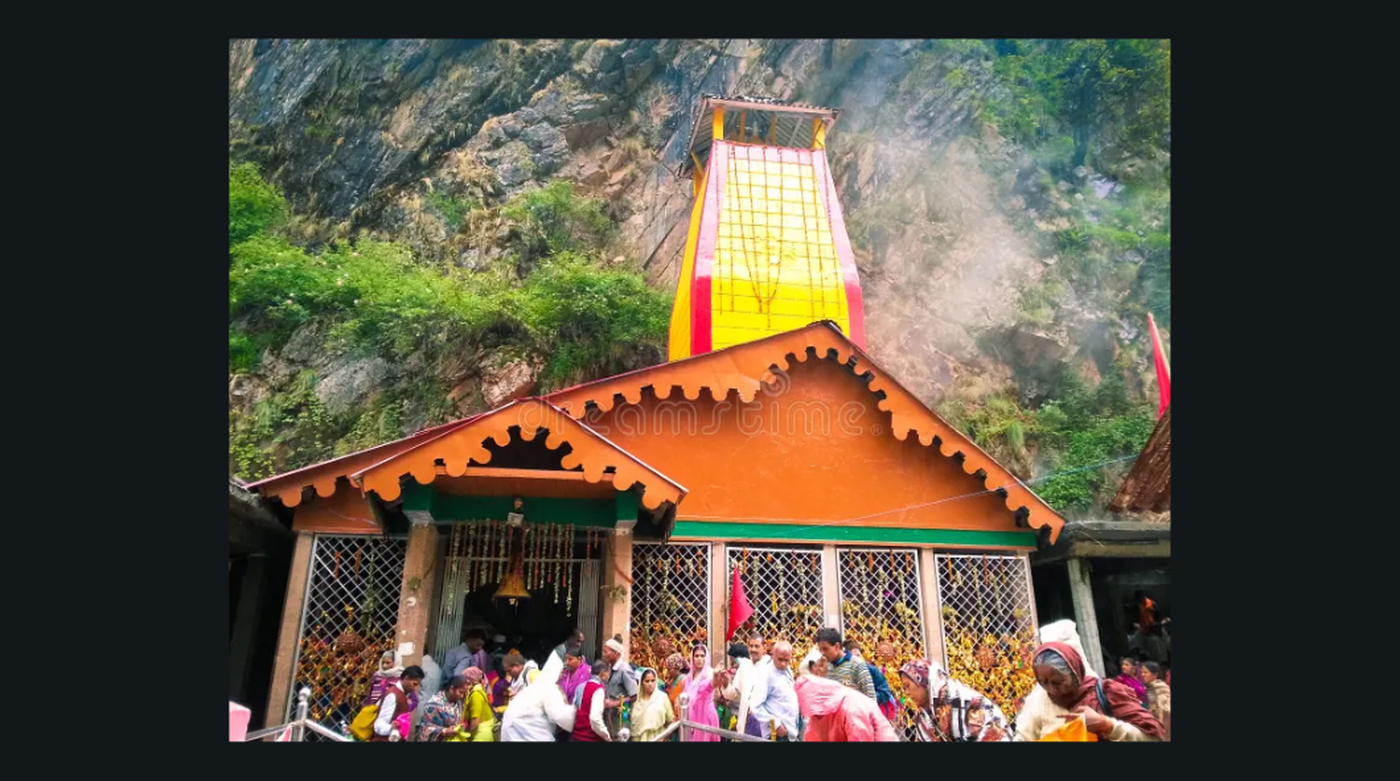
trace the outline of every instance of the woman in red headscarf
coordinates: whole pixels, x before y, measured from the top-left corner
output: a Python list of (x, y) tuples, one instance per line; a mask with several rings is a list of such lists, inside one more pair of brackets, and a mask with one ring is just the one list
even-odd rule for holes
[(1028, 697), (1016, 720), (1015, 741), (1038, 741), (1075, 718), (1083, 718), (1087, 729), (1103, 741), (1120, 742), (1149, 742), (1162, 740), (1166, 734), (1163, 725), (1142, 706), (1133, 690), (1118, 681), (1086, 676), (1082, 657), (1073, 647), (1065, 643), (1052, 642), (1041, 645), (1034, 653), (1033, 664), (1038, 686)]

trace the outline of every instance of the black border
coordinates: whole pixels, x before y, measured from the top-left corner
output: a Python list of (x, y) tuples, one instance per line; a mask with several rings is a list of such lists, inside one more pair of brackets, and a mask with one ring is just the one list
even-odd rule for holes
[[(218, 483), (209, 484), (221, 453), (217, 384), (227, 378), (220, 337), (227, 324), (217, 302), (223, 279), (219, 219), (225, 151), (214, 146), (225, 111), (215, 86), (226, 61), (215, 40), (177, 35), (133, 35), (80, 55), (56, 53), (95, 90), (54, 96), (88, 121), (46, 143), (87, 143), (103, 160), (101, 176), (118, 178), (122, 186), (92, 208), (116, 207), (101, 231), (73, 237), (119, 251), (90, 265), (88, 312), (82, 374), (102, 392), (101, 407), (117, 416), (120, 435), (100, 474), (109, 513), (84, 525), (106, 539), (99, 557), (131, 560), (113, 583), (60, 577), (54, 602), (84, 605), (95, 622), (77, 631), (101, 648), (116, 643), (131, 650), (135, 671), (104, 711), (97, 739), (147, 743), (166, 763), (225, 776), (271, 771), (282, 777), (324, 777), (331, 773), (536, 772), (553, 769), (652, 774), (681, 769), (675, 746), (644, 755), (543, 748), (492, 755), (365, 749), (234, 747), (210, 765), (212, 743), (223, 740), (217, 715), (223, 665), (209, 664), (226, 638), (217, 562), (224, 548)], [(1088, 756), (1004, 755), (938, 753), (939, 766), (928, 764), (927, 748), (810, 748), (780, 755), (752, 748), (722, 749), (714, 773), (810, 772), (804, 758), (872, 775), (963, 769), (990, 774), (1168, 773), (1178, 753), (1242, 741), (1251, 730), (1288, 725), (1253, 696), (1270, 687), (1267, 677), (1238, 667), (1284, 636), (1285, 617), (1306, 603), (1280, 604), (1271, 570), (1280, 546), (1311, 530), (1264, 468), (1278, 461), (1253, 433), (1270, 427), (1311, 433), (1316, 421), (1288, 427), (1298, 409), (1294, 379), (1300, 360), (1322, 374), (1321, 355), (1288, 355), (1287, 319), (1326, 317), (1309, 298), (1301, 314), (1273, 282), (1318, 258), (1297, 260), (1296, 246), (1269, 257), (1259, 234), (1284, 235), (1288, 216), (1266, 201), (1271, 184), (1246, 168), (1301, 164), (1297, 134), (1259, 116), (1269, 108), (1254, 92), (1267, 60), (1254, 46), (1284, 47), (1284, 42), (1216, 42), (1170, 36), (1165, 23), (1127, 24), (1132, 8), (1105, 14), (1058, 7), (1036, 24), (1018, 11), (979, 29), (1003, 35), (1036, 26), (1081, 35), (1113, 26), (1175, 40), (1178, 137), (1186, 164), (1178, 175), (1177, 293), (1184, 296), (1172, 333), (1188, 451), (1177, 497), (1186, 513), (1176, 535), (1182, 564), (1173, 588), (1184, 678), (1187, 716), (1176, 728), (1177, 743), (1186, 747), (1094, 748)], [(933, 18), (920, 27), (944, 37), (954, 32), (950, 8), (790, 7), (722, 9), (651, 5), (626, 12), (589, 7), (585, 21), (561, 24), (555, 10), (530, 14), (532, 26), (604, 32), (614, 38), (628, 26), (691, 34), (727, 27), (736, 10), (750, 27), (877, 33), (906, 33), (912, 18)], [(448, 8), (430, 27), (419, 14), (384, 21), (380, 30), (412, 27), (440, 35), (460, 24), (501, 29), (517, 25), (481, 23), (489, 7)], [(380, 27), (343, 21), (377, 17), (346, 10), (318, 15), (318, 24), (235, 22), (245, 30)], [(1206, 708), (1211, 668), (1255, 680), (1243, 699), (1219, 697)], [(126, 348), (104, 350), (101, 334), (114, 325)], [(79, 764), (111, 762), (90, 749), (73, 754)], [(42, 317), (42, 298), (18, 306)], [(1297, 447), (1272, 452), (1310, 453), (1309, 437)], [(907, 766), (888, 751), (914, 752)], [(150, 624), (137, 628), (132, 613), (145, 613)], [(149, 708), (131, 708), (131, 698), (147, 698)], [(69, 230), (79, 215), (59, 215)], [(737, 766), (732, 750), (751, 751)]]

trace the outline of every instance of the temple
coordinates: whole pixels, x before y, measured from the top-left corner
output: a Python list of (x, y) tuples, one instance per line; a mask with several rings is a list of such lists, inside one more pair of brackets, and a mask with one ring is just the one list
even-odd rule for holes
[(674, 312), (668, 363), (537, 396), (248, 485), (289, 522), (295, 538), (268, 708), (268, 724), (286, 716), (300, 687), (313, 688), (312, 715), (331, 727), (352, 716), (381, 652), (397, 649), (411, 665), (430, 653), (438, 660), (473, 626), (539, 659), (579, 625), (591, 659), (605, 637), (623, 634), (632, 663), (654, 665), (670, 652), (701, 641), (722, 657), (732, 572), (738, 571), (755, 612), (745, 629), (806, 648), (819, 628), (832, 625), (866, 644), (866, 657), (895, 666), (915, 656), (937, 659), (1012, 710), (1034, 682), (1027, 664), (1037, 622), (1027, 554), (1057, 537), (1065, 521), (1020, 480), (926, 406), (865, 353), (860, 285), (824, 151), (825, 138), (840, 112), (757, 99), (704, 97), (689, 157), (696, 198)]

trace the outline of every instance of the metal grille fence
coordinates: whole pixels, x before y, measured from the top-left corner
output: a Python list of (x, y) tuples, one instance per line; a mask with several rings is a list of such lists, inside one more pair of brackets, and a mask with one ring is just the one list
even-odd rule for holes
[[(903, 703), (902, 682), (898, 671), (905, 662), (925, 658), (924, 629), (920, 592), (920, 575), (917, 549), (842, 549), (837, 552), (843, 639), (860, 641), (865, 659), (881, 669), (898, 701)], [(909, 739), (915, 738), (915, 711), (902, 707), (902, 728)]]
[(739, 568), (746, 596), (754, 610), (753, 616), (739, 631), (741, 636), (751, 629), (756, 629), (764, 636), (766, 652), (777, 639), (785, 639), (793, 644), (795, 657), (800, 658), (814, 643), (814, 636), (824, 625), (823, 596), (822, 551), (814, 549), (730, 546), (728, 550), (726, 577), (726, 604), (730, 602), (733, 568)]
[(1028, 561), (1024, 555), (937, 554), (935, 558), (942, 615), (942, 628), (947, 669), (952, 676), (992, 698), (1013, 722), (1023, 699), (1035, 685), (1031, 656), (1036, 645), (1036, 627)]
[(645, 666), (660, 670), (666, 657), (677, 650), (685, 657), (694, 642), (708, 643), (708, 624), (710, 613), (710, 544), (654, 543), (634, 542), (632, 574), (633, 578), (630, 623), (632, 628), (629, 659), (634, 666)]
[[(394, 650), (400, 592), (407, 545), (405, 537), (317, 535), (313, 543), (296, 660), (293, 692), (307, 686), (311, 690), (308, 717), (340, 732), (354, 717), (367, 693), (382, 652)], [(293, 704), (290, 698), (285, 713), (289, 720)]]

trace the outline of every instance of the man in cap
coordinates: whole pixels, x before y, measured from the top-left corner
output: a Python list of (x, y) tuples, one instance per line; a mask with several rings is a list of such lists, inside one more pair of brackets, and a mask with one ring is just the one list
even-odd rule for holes
[(632, 702), (638, 692), (637, 676), (630, 665), (621, 659), (624, 651), (622, 635), (618, 634), (606, 642), (602, 651), (603, 660), (611, 666), (611, 675), (606, 679), (605, 698), (605, 719), (611, 735), (615, 737), (621, 725), (621, 708), (624, 703)]

